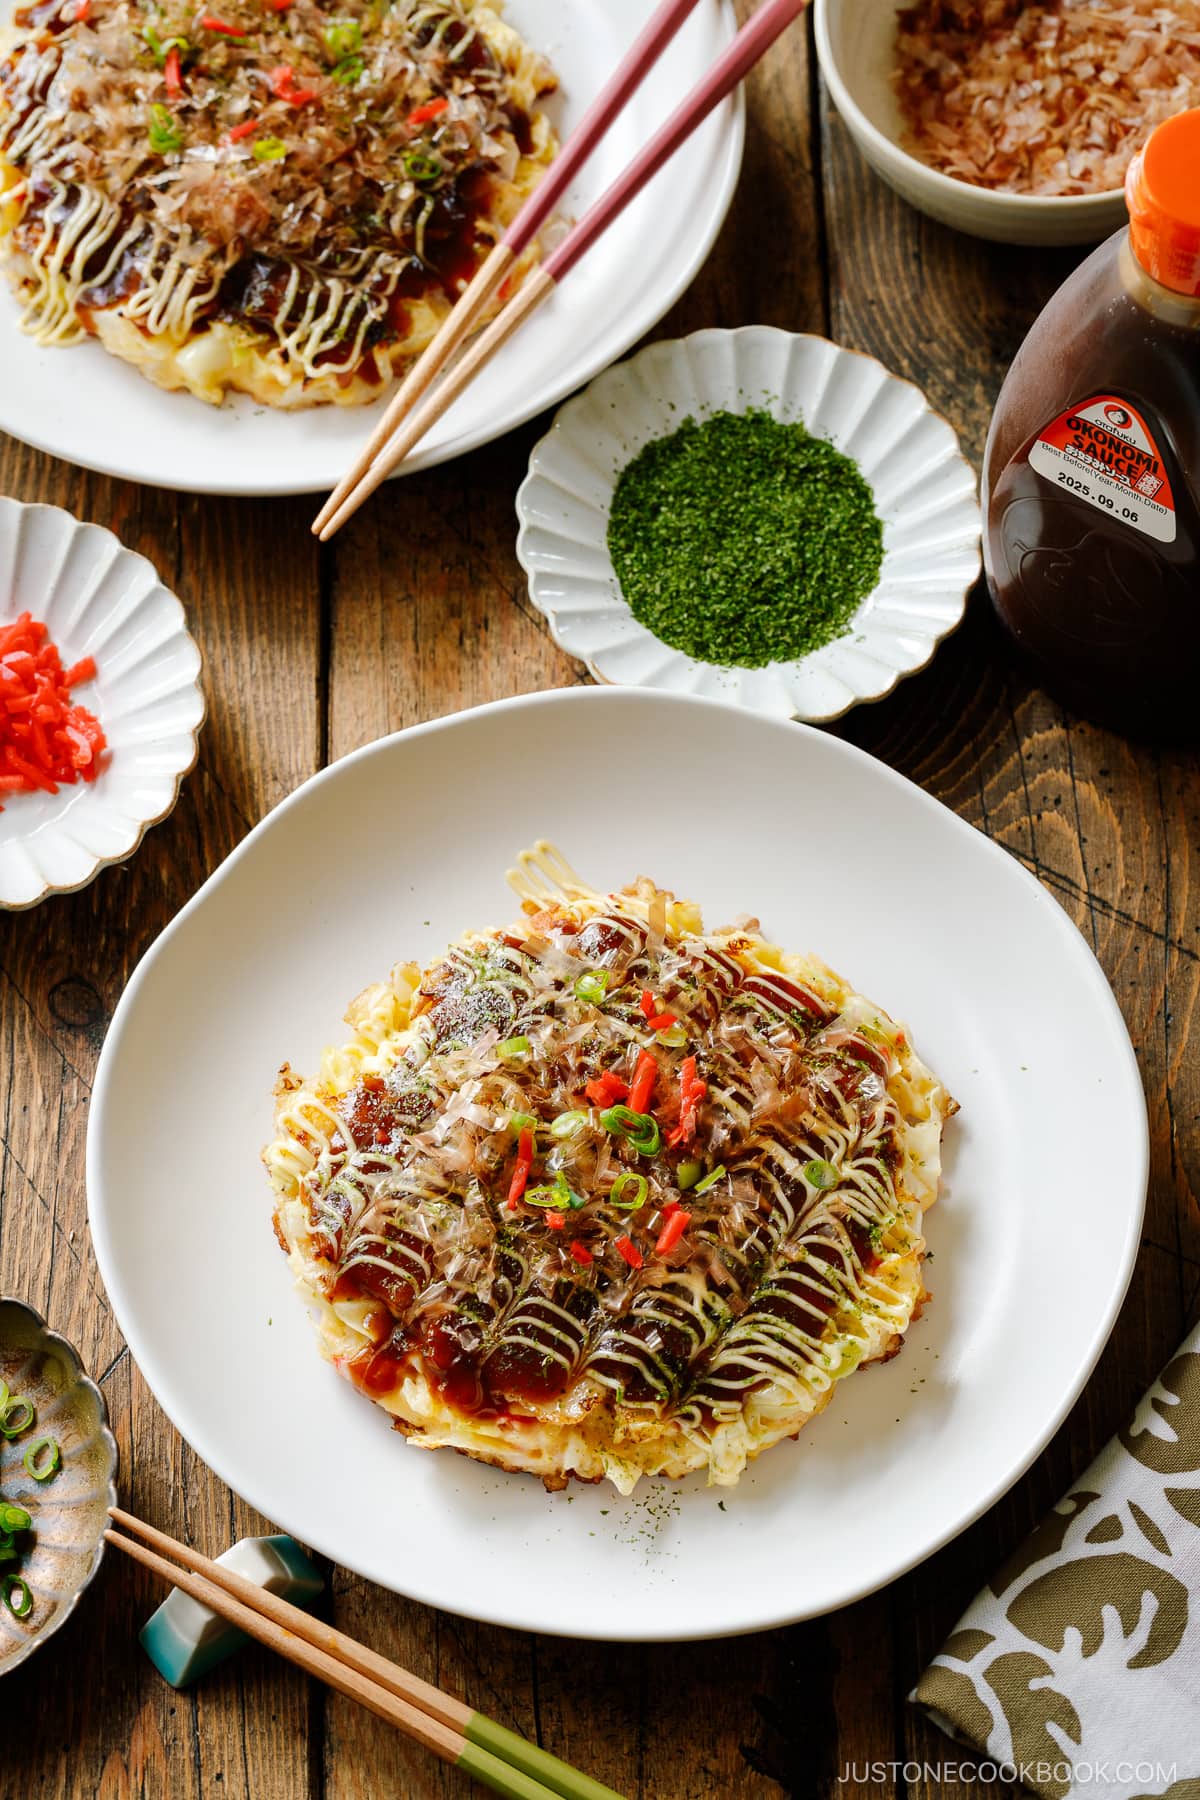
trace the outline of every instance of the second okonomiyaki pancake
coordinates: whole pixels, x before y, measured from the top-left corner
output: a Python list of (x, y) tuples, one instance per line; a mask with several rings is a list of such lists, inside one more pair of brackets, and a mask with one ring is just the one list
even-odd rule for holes
[[(43, 344), (71, 344), (90, 333), (154, 382), (217, 403), (231, 388), (275, 407), (365, 403), (424, 346), (553, 158), (557, 142), (539, 100), (556, 82), (549, 64), (502, 19), (495, 0), (213, 0), (212, 10), (174, 0), (40, 0), (18, 10), (10, 47), (0, 40), (0, 254), (24, 304), (23, 325)], [(533, 253), (512, 272), (518, 281)]]

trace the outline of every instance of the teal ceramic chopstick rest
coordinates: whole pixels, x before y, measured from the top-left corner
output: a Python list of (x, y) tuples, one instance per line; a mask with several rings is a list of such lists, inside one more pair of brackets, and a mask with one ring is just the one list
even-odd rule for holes
[[(248, 1642), (243, 1632), (183, 1592), (175, 1588), (142, 1628), (138, 1639), (164, 1680), (178, 1689), (186, 1687)], [(215, 1560), (224, 1567), (303, 1608), (310, 1610), (324, 1587), (324, 1579), (312, 1558), (289, 1535), (279, 1535), (241, 1539)]]

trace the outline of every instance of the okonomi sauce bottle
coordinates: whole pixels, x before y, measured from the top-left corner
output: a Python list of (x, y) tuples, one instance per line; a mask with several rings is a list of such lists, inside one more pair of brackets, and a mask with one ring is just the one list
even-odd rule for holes
[(1125, 188), (1131, 224), (1101, 245), (1060, 288), (1036, 321), (1007, 374), (993, 416), (985, 454), (985, 570), (997, 613), (1046, 686), (1079, 711), (1134, 733), (1200, 736), (1200, 108), (1161, 123), (1130, 167)]

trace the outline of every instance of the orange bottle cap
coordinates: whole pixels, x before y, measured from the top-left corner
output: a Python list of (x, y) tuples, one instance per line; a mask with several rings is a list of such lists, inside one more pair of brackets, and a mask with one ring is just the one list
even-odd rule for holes
[(1126, 179), (1126, 199), (1130, 216), (1131, 245), (1138, 262), (1153, 279), (1177, 293), (1200, 297), (1200, 108), (1194, 108), (1169, 118), (1155, 128), (1141, 153), (1131, 162)]

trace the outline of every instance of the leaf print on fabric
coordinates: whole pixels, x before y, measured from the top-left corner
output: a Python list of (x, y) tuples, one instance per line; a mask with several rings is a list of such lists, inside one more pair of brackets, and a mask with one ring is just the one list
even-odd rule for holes
[(998, 1570), (989, 1586), (998, 1599), (1032, 1566), (1056, 1553), (1061, 1549), (1067, 1534), (1075, 1520), (1099, 1495), (1094, 1491), (1080, 1490), (1066, 1496)]
[(1124, 1528), (1116, 1514), (1106, 1514), (1086, 1533), (1085, 1542), (1089, 1544), (1112, 1542), (1123, 1536)]
[(1157, 1795), (1146, 1794), (1131, 1796), (1129, 1800), (1200, 1800), (1200, 1776), (1191, 1776), (1175, 1781), (1165, 1790)]
[(1164, 1496), (1176, 1512), (1189, 1523), (1200, 1528), (1200, 1488), (1185, 1488), (1169, 1487), (1164, 1489)]
[[(1139, 1407), (1134, 1419), (1120, 1434), (1120, 1441), (1126, 1450), (1144, 1466), (1162, 1474), (1180, 1474), (1200, 1469), (1200, 1354), (1184, 1353), (1173, 1359)], [(1146, 1413), (1147, 1401), (1159, 1423), (1147, 1419)]]
[(1068, 1630), (1079, 1631), (1084, 1657), (1096, 1655), (1104, 1645), (1107, 1626), (1105, 1609), (1116, 1611), (1125, 1641), (1140, 1640), (1134, 1654), (1120, 1658), (1130, 1670), (1164, 1662), (1177, 1648), (1188, 1623), (1188, 1590), (1174, 1575), (1129, 1552), (1116, 1552), (1065, 1562), (1031, 1581), (1006, 1608), (1009, 1621), (1030, 1639), (1057, 1653), (1063, 1650)]
[(1169, 1557), (1172, 1553), (1167, 1539), (1157, 1524), (1136, 1501), (1130, 1500), (1130, 1511), (1147, 1542), (1162, 1555)]
[(968, 1662), (995, 1641), (993, 1634), (980, 1629), (968, 1628), (954, 1631), (947, 1639), (939, 1653), (944, 1656), (950, 1656), (960, 1662)]
[(995, 1722), (993, 1715), (970, 1676), (935, 1662), (923, 1674), (912, 1697), (917, 1702), (941, 1716), (958, 1736), (981, 1747), (987, 1747)]
[(1071, 1782), (1057, 1777), (1065, 1762), (1062, 1739), (1052, 1735), (1047, 1726), (1054, 1724), (1066, 1739), (1078, 1746), (1081, 1740), (1080, 1719), (1068, 1697), (1038, 1683), (1053, 1673), (1043, 1658), (1029, 1652), (1018, 1651), (1002, 1654), (987, 1667), (986, 1678), (999, 1699), (1012, 1738), (1012, 1760), (1018, 1764), (1044, 1763), (1052, 1766), (1055, 1773), (1038, 1787), (1041, 1794), (1059, 1800), (1070, 1791)]

